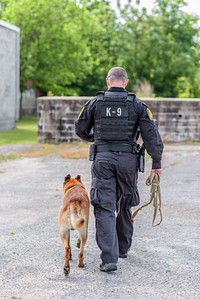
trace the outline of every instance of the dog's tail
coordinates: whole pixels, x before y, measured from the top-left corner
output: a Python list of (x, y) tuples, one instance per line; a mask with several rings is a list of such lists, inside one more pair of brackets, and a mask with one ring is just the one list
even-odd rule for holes
[(71, 220), (71, 224), (73, 229), (78, 230), (82, 227), (85, 222), (85, 220), (81, 214), (80, 213), (80, 207), (78, 203), (77, 202), (73, 202), (70, 204), (71, 216), (70, 214)]

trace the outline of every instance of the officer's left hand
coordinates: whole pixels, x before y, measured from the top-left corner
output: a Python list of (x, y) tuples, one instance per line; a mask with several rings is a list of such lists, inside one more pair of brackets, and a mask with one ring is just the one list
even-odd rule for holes
[(162, 169), (152, 169), (151, 171), (151, 175), (153, 174), (157, 174), (156, 173), (160, 175), (162, 174)]

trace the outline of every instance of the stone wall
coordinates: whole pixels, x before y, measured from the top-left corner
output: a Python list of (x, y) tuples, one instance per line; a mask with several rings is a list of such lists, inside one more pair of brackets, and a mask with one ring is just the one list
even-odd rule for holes
[[(194, 141), (200, 141), (200, 99), (174, 99), (164, 98), (154, 99), (150, 98), (142, 100), (151, 108), (155, 120), (164, 141), (171, 142)], [(80, 140), (75, 133), (74, 126), (74, 122), (77, 118), (83, 105), (91, 97), (41, 97), (37, 99), (38, 125), (38, 141), (42, 143), (52, 143), (71, 142), (80, 141)]]
[(11, 129), (15, 127), (16, 121), (19, 117), (19, 108), (20, 106), (19, 101), (20, 97), (19, 88), (19, 35), (20, 29), (1, 20), (0, 21), (0, 131), (7, 130)]
[(78, 115), (81, 109), (84, 104), (88, 99), (87, 97), (39, 97), (37, 100), (38, 125), (38, 141), (44, 143), (58, 143), (67, 142), (80, 141), (80, 140), (75, 133), (74, 126), (74, 122)]
[(195, 141), (200, 141), (200, 99), (159, 99), (155, 100), (145, 100), (146, 103), (151, 107), (154, 112), (154, 117), (158, 126), (163, 139), (169, 142)]

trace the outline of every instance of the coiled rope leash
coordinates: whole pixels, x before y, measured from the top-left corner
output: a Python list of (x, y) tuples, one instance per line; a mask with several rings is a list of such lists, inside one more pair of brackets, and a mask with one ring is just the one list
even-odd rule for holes
[[(138, 208), (132, 215), (132, 219), (134, 222), (135, 217), (140, 210), (149, 205), (153, 202), (154, 212), (153, 217), (152, 226), (155, 227), (161, 224), (162, 220), (161, 201), (160, 179), (160, 175), (156, 173), (153, 173), (147, 178), (146, 183), (147, 186), (151, 186), (150, 193), (150, 201), (147, 203)], [(158, 210), (159, 211), (160, 217), (160, 221), (156, 224), (154, 224), (157, 214)]]

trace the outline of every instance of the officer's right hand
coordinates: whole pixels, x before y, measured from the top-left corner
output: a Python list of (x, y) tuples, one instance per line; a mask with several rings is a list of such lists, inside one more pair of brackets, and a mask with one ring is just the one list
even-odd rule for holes
[(162, 169), (151, 169), (151, 171), (150, 175), (157, 174), (159, 174), (161, 177), (162, 171)]

